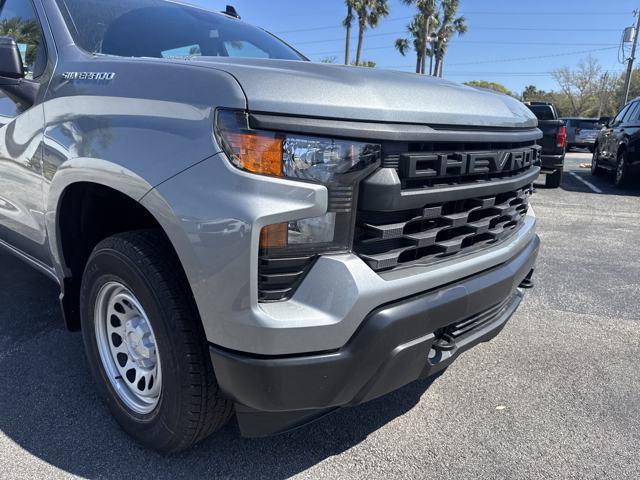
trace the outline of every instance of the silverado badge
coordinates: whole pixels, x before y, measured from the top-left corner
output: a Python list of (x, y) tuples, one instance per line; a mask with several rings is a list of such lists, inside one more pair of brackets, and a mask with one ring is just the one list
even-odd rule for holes
[(66, 72), (62, 74), (63, 78), (67, 80), (81, 80), (104, 81), (110, 81), (115, 78), (116, 74), (112, 72)]

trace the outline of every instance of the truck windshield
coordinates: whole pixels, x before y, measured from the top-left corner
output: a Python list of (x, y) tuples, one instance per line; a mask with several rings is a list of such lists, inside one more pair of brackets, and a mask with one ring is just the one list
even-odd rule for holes
[(106, 54), (127, 57), (180, 58), (198, 56), (244, 57), (295, 60), (305, 59), (293, 49), (267, 32), (225, 15), (165, 0), (56, 0), (76, 44), (90, 53)]

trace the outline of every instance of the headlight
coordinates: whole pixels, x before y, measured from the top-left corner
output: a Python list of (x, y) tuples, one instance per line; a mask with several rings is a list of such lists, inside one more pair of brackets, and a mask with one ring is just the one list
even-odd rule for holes
[(255, 173), (276, 176), (282, 176), (311, 181), (329, 186), (354, 186), (361, 177), (362, 173), (380, 161), (380, 145), (353, 141), (258, 130), (249, 128), (248, 115), (243, 112), (220, 110), (217, 112), (216, 137), (232, 163), (240, 169)]
[(218, 110), (215, 130), (217, 139), (229, 159), (237, 168), (253, 173), (290, 178), (322, 184), (329, 189), (330, 206), (328, 211), (323, 217), (293, 221), (286, 224), (273, 225), (262, 229), (260, 246), (262, 250), (279, 250), (287, 255), (350, 250), (353, 230), (353, 205), (359, 181), (373, 171), (380, 164), (381, 150), (380, 145), (341, 139), (318, 137), (287, 133), (255, 130), (250, 127), (248, 116), (245, 112)]

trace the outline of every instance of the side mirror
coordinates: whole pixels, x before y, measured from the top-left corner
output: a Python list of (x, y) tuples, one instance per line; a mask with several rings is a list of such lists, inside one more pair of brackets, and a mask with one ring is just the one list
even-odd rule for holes
[(39, 88), (38, 84), (25, 78), (25, 72), (21, 54), (17, 44), (13, 38), (4, 36), (0, 36), (0, 89), (10, 98), (15, 102), (18, 108), (22, 111), (26, 110), (34, 105)]
[[(13, 38), (9, 37), (0, 37), (0, 77), (7, 79), (17, 80), (25, 77), (24, 68), (21, 55), (17, 44)], [(3, 85), (5, 82), (1, 82)]]

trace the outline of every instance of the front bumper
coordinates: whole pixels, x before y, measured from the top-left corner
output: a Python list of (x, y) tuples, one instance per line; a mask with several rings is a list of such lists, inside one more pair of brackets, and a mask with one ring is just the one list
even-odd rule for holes
[(524, 249), (534, 237), (536, 220), (531, 208), (523, 225), (507, 239), (478, 251), (429, 264), (413, 266), (377, 274), (360, 257), (351, 253), (321, 256), (316, 261), (291, 299), (282, 302), (258, 303), (258, 258), (260, 231), (263, 226), (322, 215), (327, 212), (328, 198), (327, 189), (319, 185), (245, 173), (235, 168), (220, 154), (161, 184), (144, 198), (143, 203), (156, 217), (171, 240), (187, 275), (208, 341), (230, 350), (265, 356), (292, 355), (341, 349), (359, 328), (367, 315), (381, 305), (386, 304), (468, 278), (507, 262)]
[(276, 433), (305, 424), (339, 407), (362, 403), (399, 388), (419, 378), (430, 377), (443, 370), (464, 351), (497, 335), (515, 311), (524, 295), (519, 285), (529, 285), (539, 247), (539, 240), (536, 235), (518, 254), (505, 263), (463, 280), (378, 307), (369, 313), (359, 329), (342, 348), (326, 352), (283, 356), (263, 356), (240, 353), (215, 346), (209, 349), (218, 381), (224, 392), (235, 401), (241, 432), (247, 436), (262, 436)]

